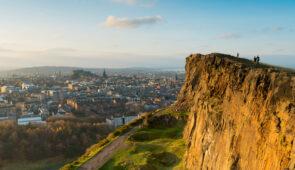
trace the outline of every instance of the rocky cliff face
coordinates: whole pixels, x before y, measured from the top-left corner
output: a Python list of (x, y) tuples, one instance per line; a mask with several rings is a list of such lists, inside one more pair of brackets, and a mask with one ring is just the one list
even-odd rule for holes
[(188, 109), (190, 112), (188, 123), (185, 130), (184, 135), (187, 142), (187, 151), (185, 157), (185, 166), (189, 169), (197, 170), (200, 169), (247, 169), (251, 170), (262, 169), (266, 169), (277, 170), (286, 168), (295, 169), (295, 77), (291, 73), (287, 73), (260, 65), (255, 65), (251, 61), (221, 54), (214, 54), (205, 55), (197, 54), (187, 58), (185, 83), (180, 93), (176, 107), (183, 109)]

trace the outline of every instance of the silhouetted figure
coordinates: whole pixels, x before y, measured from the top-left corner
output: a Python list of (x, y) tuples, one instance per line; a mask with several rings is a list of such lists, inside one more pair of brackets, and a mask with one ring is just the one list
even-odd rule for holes
[(257, 60), (256, 56), (254, 56), (253, 61), (255, 64), (257, 61)]
[(237, 58), (239, 58), (239, 53), (237, 53)]
[(258, 65), (260, 61), (260, 57), (258, 55), (256, 59), (257, 63)]

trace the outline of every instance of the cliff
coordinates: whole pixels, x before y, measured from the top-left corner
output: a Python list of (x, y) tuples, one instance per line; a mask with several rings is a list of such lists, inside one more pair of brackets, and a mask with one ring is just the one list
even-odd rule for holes
[(286, 168), (295, 169), (295, 80), (294, 73), (285, 71), (280, 68), (276, 68), (264, 65), (257, 65), (248, 60), (221, 54), (214, 53), (207, 55), (196, 54), (187, 58), (185, 82), (179, 96), (176, 105), (178, 109), (186, 110), (190, 111), (188, 122), (184, 131), (184, 136), (187, 146), (187, 150), (185, 156), (185, 166), (189, 169), (197, 170), (198, 169), (247, 169), (251, 170), (262, 169), (273, 169), (277, 170)]

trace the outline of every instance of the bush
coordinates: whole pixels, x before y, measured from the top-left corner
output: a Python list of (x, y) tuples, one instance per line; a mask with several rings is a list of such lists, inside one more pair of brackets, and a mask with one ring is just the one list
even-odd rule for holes
[(4, 163), (1, 159), (0, 162), (0, 168), (4, 166)]
[(159, 152), (161, 153), (154, 154), (154, 153), (150, 155), (149, 154), (148, 160), (148, 164), (153, 164), (157, 163), (162, 165), (168, 167), (172, 166), (180, 161), (177, 156), (169, 152)]
[(118, 164), (118, 165), (113, 168), (116, 170), (158, 170), (158, 168), (152, 164), (136, 165), (133, 164), (135, 163), (128, 161), (123, 161), (119, 163)]
[(188, 111), (182, 110), (178, 111), (180, 110), (173, 107), (171, 107), (163, 111), (160, 115), (169, 115), (174, 116), (177, 120), (186, 121), (187, 121), (189, 113)]
[(128, 140), (133, 141), (138, 141), (140, 142), (153, 140), (159, 138), (159, 137), (156, 133), (141, 131), (140, 132), (136, 132), (131, 135), (128, 139)]
[(144, 122), (144, 126), (148, 128), (154, 129), (158, 129), (165, 128), (173, 127), (177, 124), (178, 120), (173, 116), (168, 114), (164, 115), (162, 115), (149, 118), (147, 118)]

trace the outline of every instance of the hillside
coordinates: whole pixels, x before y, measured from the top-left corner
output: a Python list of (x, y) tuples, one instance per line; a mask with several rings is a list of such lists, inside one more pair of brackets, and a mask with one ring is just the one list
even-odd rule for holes
[(255, 65), (251, 61), (214, 53), (216, 54), (204, 55), (198, 54), (188, 57), (186, 63), (186, 75), (185, 82), (178, 98), (177, 108), (190, 110), (188, 122), (184, 132), (184, 139), (186, 140), (187, 150), (184, 158), (185, 166), (189, 169), (282, 169), (287, 168), (294, 169), (295, 157), (295, 82), (294, 71), (263, 65)]
[[(295, 169), (295, 78), (293, 70), (262, 64), (255, 64), (249, 60), (222, 54), (214, 53), (207, 55), (198, 54), (189, 56), (186, 61), (186, 74), (185, 81), (176, 103), (168, 109), (139, 118), (142, 126), (129, 135), (124, 145), (119, 146), (113, 150), (114, 154), (103, 166), (95, 167), (103, 170), (122, 169), (147, 170), (176, 170), (189, 169), (193, 170), (210, 169), (219, 170), (258, 169)], [(108, 147), (118, 138), (111, 138), (107, 144), (99, 145), (97, 153), (101, 153), (101, 148)], [(82, 161), (76, 161), (64, 169), (69, 169), (80, 166)], [(129, 125), (120, 128), (130, 129)], [(119, 127), (116, 131), (121, 131)], [(91, 153), (91, 149), (87, 151)]]
[(95, 78), (99, 77), (97, 75), (92, 73), (93, 72), (81, 70), (73, 70), (70, 75), (70, 79), (73, 80), (79, 80), (88, 79)]
[(39, 67), (34, 67), (22, 68), (13, 70), (1, 71), (0, 74), (7, 74), (11, 75), (16, 74), (16, 75), (31, 74), (52, 74), (61, 72), (64, 73), (68, 74), (72, 72), (74, 70), (81, 69), (78, 67), (64, 67), (46, 66), (41, 66)]

